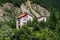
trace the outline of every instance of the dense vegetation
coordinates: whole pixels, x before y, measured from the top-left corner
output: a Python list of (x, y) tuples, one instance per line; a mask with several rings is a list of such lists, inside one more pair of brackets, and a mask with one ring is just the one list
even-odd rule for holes
[[(16, 27), (15, 23), (16, 25), (15, 19), (16, 21), (16, 16), (18, 15), (14, 14), (12, 13), (14, 12), (10, 11), (15, 9), (8, 10), (4, 10), (6, 11), (11, 14), (6, 15), (10, 17), (10, 21), (8, 21), (4, 19), (3, 23), (1, 20), (0, 23), (0, 40), (6, 40), (4, 39), (9, 40), (60, 40), (60, 11), (59, 13), (60, 9), (59, 10), (60, 7), (59, 6), (60, 2), (59, 4), (60, 1), (58, 0), (31, 0), (33, 4), (34, 3), (38, 4), (49, 10), (51, 16), (49, 17), (46, 23), (42, 22), (38, 22), (35, 20), (28, 25), (24, 25), (19, 31), (14, 27)], [(0, 6), (3, 6), (1, 5), (7, 2), (11, 3), (17, 7), (19, 7), (21, 3), (23, 3), (27, 0), (0, 0)], [(32, 28), (34, 29), (29, 29), (30, 26), (34, 27)], [(4, 16), (5, 16), (5, 15), (4, 14)]]

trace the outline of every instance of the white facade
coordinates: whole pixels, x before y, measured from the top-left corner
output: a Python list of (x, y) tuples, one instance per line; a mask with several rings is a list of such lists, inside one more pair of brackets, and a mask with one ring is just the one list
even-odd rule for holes
[(36, 21), (40, 21), (38, 22), (42, 21), (46, 22), (46, 17), (42, 17), (40, 18)]
[[(31, 15), (27, 14), (27, 15), (16, 19), (16, 28), (19, 29), (25, 24), (26, 24), (26, 26), (29, 21), (33, 21), (33, 17)], [(42, 21), (46, 22), (46, 17), (44, 16), (42, 16), (36, 20), (39, 22)]]
[(27, 20), (29, 20), (33, 21), (33, 17), (29, 15), (28, 16)]
[(26, 19), (26, 17), (22, 17), (18, 19), (16, 19), (16, 28), (19, 29), (25, 24), (27, 25), (27, 22), (30, 21), (28, 20), (33, 21), (33, 17), (29, 15), (28, 14)]

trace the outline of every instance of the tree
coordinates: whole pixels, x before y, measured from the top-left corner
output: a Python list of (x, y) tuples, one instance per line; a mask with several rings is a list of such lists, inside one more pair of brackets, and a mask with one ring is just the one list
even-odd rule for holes
[(2, 25), (0, 31), (1, 29), (0, 33), (1, 31), (0, 35), (1, 33), (1, 38), (3, 38), (3, 40), (5, 40), (6, 37), (9, 37), (14, 34), (14, 33), (11, 28), (7, 25), (3, 25), (3, 27)]

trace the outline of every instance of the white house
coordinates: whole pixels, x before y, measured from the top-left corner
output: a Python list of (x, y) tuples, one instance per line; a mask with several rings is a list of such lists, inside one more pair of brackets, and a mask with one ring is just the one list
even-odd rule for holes
[[(26, 7), (23, 3), (20, 7), (22, 11), (22, 15), (18, 16), (16, 20), (16, 28), (19, 29), (23, 26), (21, 25), (27, 24), (28, 21), (33, 21), (34, 16), (30, 13), (30, 12), (31, 9), (32, 14), (33, 12), (34, 14), (37, 18), (38, 23), (39, 22), (42, 21), (46, 22), (46, 16), (42, 16), (35, 12), (31, 7), (30, 3), (29, 2), (31, 1), (27, 0), (27, 2), (28, 6), (30, 6), (30, 11), (29, 9), (29, 8), (27, 10), (27, 5)], [(43, 15), (43, 12), (42, 13)]]
[(41, 16), (37, 18), (37, 21), (40, 21), (38, 22), (42, 21), (46, 22), (46, 16)]
[(21, 25), (27, 24), (28, 21), (30, 21), (28, 20), (33, 21), (33, 17), (29, 14), (26, 12), (24, 13), (21, 14), (23, 15), (18, 16), (16, 20), (16, 28), (19, 29), (23, 26)]
[[(28, 21), (33, 21), (33, 16), (29, 14), (26, 12), (24, 13), (23, 13), (19, 16), (17, 17), (16, 22), (16, 28), (19, 29), (25, 24), (27, 24)], [(46, 22), (46, 16), (41, 16), (37, 18), (38, 23), (39, 22), (42, 21)]]

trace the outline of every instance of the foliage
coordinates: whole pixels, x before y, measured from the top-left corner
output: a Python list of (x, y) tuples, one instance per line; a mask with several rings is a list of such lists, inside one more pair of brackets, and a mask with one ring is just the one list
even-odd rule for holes
[[(34, 21), (29, 23), (29, 25), (24, 25), (20, 30), (15, 29), (16, 25), (15, 25), (17, 23), (15, 21), (16, 20), (16, 16), (18, 15), (11, 11), (15, 10), (14, 7), (11, 8), (11, 10), (7, 10), (6, 8), (5, 11), (7, 12), (7, 14), (4, 14), (4, 17), (3, 18), (4, 20), (2, 21), (0, 20), (0, 40), (3, 39), (4, 40), (5, 38), (8, 38), (9, 36), (10, 40), (60, 40), (59, 36), (60, 37), (60, 12), (58, 10), (60, 10), (60, 9), (55, 7), (58, 2), (56, 4), (54, 4), (55, 2), (54, 1), (56, 1), (56, 0), (52, 0), (51, 1), (50, 0), (48, 1), (48, 0), (31, 0), (32, 1), (32, 3), (35, 3), (38, 4), (44, 7), (45, 8), (48, 9), (51, 14), (51, 16), (47, 19), (47, 22), (45, 23), (44, 22), (37, 22), (36, 19), (34, 18)], [(23, 0), (21, 1), (21, 0), (0, 0), (0, 4), (7, 2), (14, 4), (15, 6), (20, 6), (20, 5), (22, 2), (25, 2), (26, 0)], [(6, 16), (9, 17), (7, 19), (5, 18)], [(33, 29), (30, 29), (31, 26)], [(59, 9), (57, 10), (57, 9)], [(7, 20), (7, 19), (9, 19)], [(60, 4), (60, 3), (59, 3)], [(58, 6), (57, 6), (58, 7)]]

